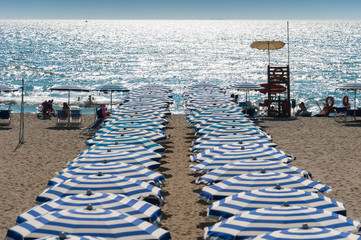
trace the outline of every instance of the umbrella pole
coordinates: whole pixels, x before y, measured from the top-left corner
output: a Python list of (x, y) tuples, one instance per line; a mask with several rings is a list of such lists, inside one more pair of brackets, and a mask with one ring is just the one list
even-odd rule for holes
[(70, 90), (68, 90), (68, 105), (70, 108)]
[(355, 90), (354, 93), (354, 118), (356, 121), (356, 91), (358, 90)]
[(268, 51), (269, 63), (269, 67), (270, 65), (270, 51), (268, 47)]
[(248, 90), (246, 90), (246, 102), (245, 100), (246, 106), (246, 111), (245, 111), (247, 115), (248, 104), (247, 103), (247, 96)]
[(112, 112), (112, 91), (109, 92), (111, 92), (110, 97), (110, 112)]

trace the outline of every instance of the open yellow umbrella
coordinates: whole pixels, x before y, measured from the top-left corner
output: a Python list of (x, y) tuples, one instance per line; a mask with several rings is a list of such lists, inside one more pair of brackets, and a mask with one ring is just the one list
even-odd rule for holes
[(280, 49), (284, 47), (285, 43), (281, 41), (277, 41), (274, 40), (270, 41), (256, 41), (252, 42), (252, 43), (250, 47), (252, 48), (256, 48), (260, 50), (268, 50), (269, 64), (270, 66), (270, 50), (275, 50)]

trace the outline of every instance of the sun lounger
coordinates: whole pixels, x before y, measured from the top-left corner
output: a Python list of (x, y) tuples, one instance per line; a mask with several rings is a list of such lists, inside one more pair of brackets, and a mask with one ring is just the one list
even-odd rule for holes
[(67, 112), (63, 110), (57, 110), (57, 123), (61, 123), (63, 121), (64, 123), (64, 121), (68, 122), (68, 119)]
[(72, 123), (76, 122), (77, 123), (81, 123), (82, 119), (81, 110), (70, 110), (70, 122)]

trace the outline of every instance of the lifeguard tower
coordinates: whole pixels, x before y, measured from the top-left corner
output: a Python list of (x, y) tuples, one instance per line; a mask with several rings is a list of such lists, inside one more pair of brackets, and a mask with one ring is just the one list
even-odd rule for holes
[(267, 85), (268, 101), (265, 101), (267, 108), (267, 116), (284, 117), (291, 117), (290, 90), (290, 76), (289, 65), (280, 67), (272, 66), (268, 65), (268, 72), (267, 70), (268, 80)]

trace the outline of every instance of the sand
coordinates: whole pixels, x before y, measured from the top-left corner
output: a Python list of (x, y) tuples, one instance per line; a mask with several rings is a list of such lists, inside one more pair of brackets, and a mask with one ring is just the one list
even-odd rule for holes
[[(10, 126), (0, 128), (1, 139), (0, 144), (1, 157), (0, 180), (0, 198), (2, 205), (0, 209), (0, 237), (4, 237), (8, 228), (13, 226), (17, 216), (34, 206), (35, 197), (44, 190), (49, 179), (55, 176), (55, 172), (60, 171), (68, 161), (74, 158), (85, 149), (84, 141), (88, 138), (80, 133), (80, 128), (56, 128), (56, 119), (48, 120), (38, 120), (34, 114), (26, 114), (25, 120), (25, 143), (14, 151), (18, 143), (19, 131), (19, 114), (13, 114), (13, 120)], [(358, 152), (361, 145), (361, 124), (351, 124), (347, 125), (335, 122), (334, 118), (299, 117), (298, 119), (266, 119), (260, 124), (279, 146), (278, 148), (298, 158), (292, 165), (312, 172), (315, 181), (320, 181), (332, 187), (333, 191), (326, 195), (345, 204), (348, 217), (355, 219), (361, 216), (361, 202), (359, 184), (361, 180), (361, 162)], [(198, 199), (198, 194), (204, 185), (196, 185), (193, 181), (197, 178), (189, 168), (189, 148), (193, 139), (193, 133), (190, 127), (186, 122), (184, 115), (173, 115), (168, 118), (170, 122), (166, 131), (171, 137), (160, 143), (167, 148), (159, 171), (166, 176), (167, 182), (162, 189), (165, 197), (165, 203), (162, 208), (163, 216), (160, 226), (170, 231), (172, 238), (177, 240), (190, 239), (203, 239), (203, 228), (216, 222), (207, 218), (204, 213), (209, 205)], [(93, 115), (84, 115), (82, 127), (90, 124), (93, 119)]]

